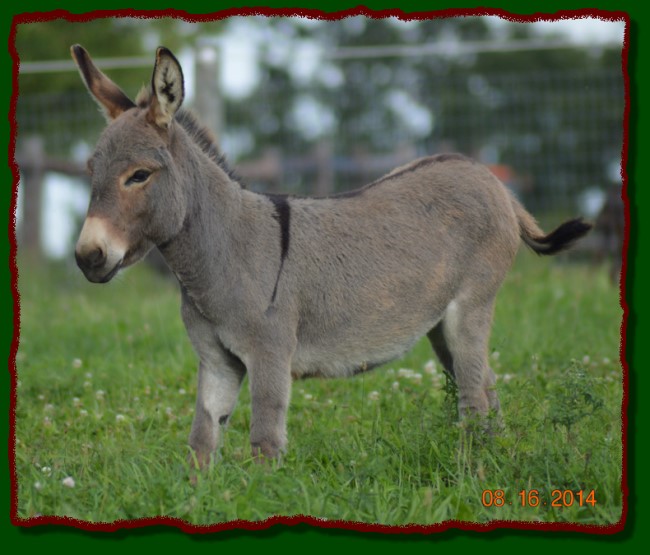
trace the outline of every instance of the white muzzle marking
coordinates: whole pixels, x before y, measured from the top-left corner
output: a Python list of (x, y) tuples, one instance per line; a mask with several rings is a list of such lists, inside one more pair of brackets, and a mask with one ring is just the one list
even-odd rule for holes
[(86, 217), (76, 246), (75, 253), (80, 266), (89, 280), (94, 281), (101, 281), (120, 265), (127, 251), (127, 246), (123, 238), (117, 236), (109, 222), (103, 218), (95, 216)]

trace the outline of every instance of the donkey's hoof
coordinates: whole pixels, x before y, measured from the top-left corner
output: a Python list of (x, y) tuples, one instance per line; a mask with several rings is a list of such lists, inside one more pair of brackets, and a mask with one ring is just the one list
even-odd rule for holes
[(190, 468), (195, 471), (201, 471), (209, 467), (210, 465), (215, 459), (216, 454), (213, 452), (209, 452), (198, 450), (191, 449), (187, 457), (187, 462)]
[(261, 441), (261, 442), (251, 443), (251, 447), (253, 459), (258, 463), (263, 463), (267, 461), (279, 460), (282, 453), (281, 447), (269, 441)]

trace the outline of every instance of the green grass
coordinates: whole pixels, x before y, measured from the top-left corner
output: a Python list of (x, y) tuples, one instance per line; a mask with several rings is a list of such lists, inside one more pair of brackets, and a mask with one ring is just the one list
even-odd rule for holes
[[(402, 360), (349, 380), (308, 380), (295, 382), (289, 416), (290, 448), (280, 464), (259, 465), (251, 460), (248, 439), (250, 404), (247, 388), (243, 389), (216, 464), (190, 485), (186, 442), (191, 423), (196, 389), (195, 358), (180, 320), (178, 286), (150, 273), (143, 265), (132, 269), (107, 286), (88, 285), (76, 269), (20, 265), (21, 337), (17, 356), (16, 465), (18, 480), (18, 516), (60, 515), (99, 523), (164, 515), (203, 525), (242, 519), (259, 520), (278, 515), (309, 515), (320, 518), (392, 525), (431, 524), (453, 519), (484, 523), (494, 519), (607, 525), (620, 521), (622, 506), (621, 478), (622, 464), (621, 425), (622, 371), (618, 360), (621, 316), (617, 290), (608, 282), (606, 269), (549, 261), (522, 251), (499, 296), (491, 343), (493, 368), (500, 376), (498, 387), (507, 428), (490, 442), (466, 443), (456, 422), (453, 397), (426, 341), (422, 341)], [(595, 503), (552, 508), (552, 490), (595, 491)], [(482, 504), (485, 490), (504, 492), (505, 505), (487, 507)], [(539, 506), (521, 506), (521, 491), (539, 490)]]

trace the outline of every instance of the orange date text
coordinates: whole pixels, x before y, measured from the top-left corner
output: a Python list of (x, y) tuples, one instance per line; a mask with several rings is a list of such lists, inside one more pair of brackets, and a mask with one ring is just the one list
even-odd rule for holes
[(499, 507), (517, 505), (523, 507), (534, 507), (549, 506), (555, 508), (565, 508), (575, 506), (588, 506), (595, 507), (596, 501), (595, 490), (586, 491), (584, 490), (564, 490), (556, 489), (551, 491), (549, 499), (536, 489), (523, 489), (518, 492), (515, 497), (509, 498), (504, 490), (500, 489), (491, 490), (487, 489), (482, 491), (482, 504), (486, 507)]

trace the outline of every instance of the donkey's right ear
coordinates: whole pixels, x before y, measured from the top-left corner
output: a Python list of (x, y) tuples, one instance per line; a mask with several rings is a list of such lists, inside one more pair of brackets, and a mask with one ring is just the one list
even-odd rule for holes
[(127, 110), (136, 106), (117, 85), (97, 68), (90, 57), (87, 51), (79, 45), (73, 45), (71, 48), (71, 54), (79, 70), (83, 80), (90, 93), (104, 111), (106, 117), (109, 121), (114, 119)]

